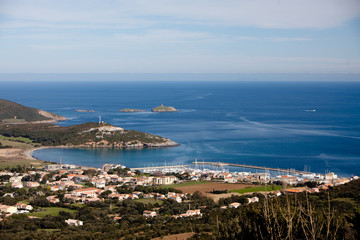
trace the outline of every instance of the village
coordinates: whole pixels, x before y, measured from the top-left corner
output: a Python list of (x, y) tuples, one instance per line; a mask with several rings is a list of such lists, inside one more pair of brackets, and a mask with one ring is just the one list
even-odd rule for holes
[[(45, 200), (54, 205), (59, 204), (69, 205), (74, 204), (84, 204), (97, 201), (101, 202), (105, 199), (114, 199), (118, 201), (146, 199), (151, 199), (158, 201), (171, 200), (178, 203), (189, 202), (194, 192), (184, 192), (177, 190), (176, 186), (192, 185), (201, 187), (207, 184), (218, 184), (213, 186), (212, 194), (229, 196), (226, 190), (217, 188), (227, 186), (237, 186), (241, 184), (259, 186), (268, 186), (268, 191), (260, 191), (264, 196), (277, 197), (285, 193), (299, 193), (305, 191), (309, 193), (315, 193), (333, 186), (341, 185), (357, 179), (359, 177), (341, 178), (332, 172), (324, 175), (318, 174), (305, 174), (301, 176), (283, 175), (272, 176), (268, 173), (234, 172), (208, 170), (210, 169), (182, 168), (152, 169), (142, 172), (138, 170), (132, 170), (121, 165), (113, 164), (106, 164), (100, 169), (64, 164), (50, 164), (41, 169), (34, 169), (22, 171), (8, 171), (4, 170), (0, 172), (1, 186), (8, 187), (11, 191), (4, 194), (2, 198), (14, 198), (15, 193), (10, 189), (38, 189), (37, 194), (44, 195)], [(0, 209), (3, 219), (14, 214), (27, 214), (32, 212), (41, 211), (41, 207), (35, 207), (26, 203), (30, 199), (25, 199), (13, 205), (0, 204)], [(201, 210), (207, 206), (202, 206), (192, 210), (189, 203), (189, 209), (185, 212), (171, 216), (175, 218), (192, 217), (202, 217)], [(249, 191), (246, 196), (245, 204), (259, 202), (259, 197), (253, 195), (253, 192)], [(158, 216), (157, 208), (143, 210), (143, 216), (147, 218)], [(227, 205), (220, 206), (220, 209), (237, 208), (245, 203), (232, 202)], [(83, 222), (76, 219), (66, 219), (66, 223), (72, 226), (82, 226)], [(114, 220), (121, 220), (121, 216), (113, 215)], [(40, 190), (47, 189), (47, 195)], [(165, 186), (171, 186), (171, 188), (161, 188)], [(274, 188), (274, 184), (281, 187)]]

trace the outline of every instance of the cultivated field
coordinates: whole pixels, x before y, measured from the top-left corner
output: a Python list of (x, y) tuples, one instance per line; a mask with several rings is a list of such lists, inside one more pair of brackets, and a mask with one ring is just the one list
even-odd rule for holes
[(235, 184), (223, 183), (207, 182), (209, 183), (204, 183), (200, 184), (183, 186), (174, 186), (174, 188), (182, 191), (185, 193), (193, 193), (197, 191), (198, 191), (206, 195), (207, 194), (211, 191), (216, 190), (230, 190), (228, 191), (253, 187), (255, 186), (251, 184)]

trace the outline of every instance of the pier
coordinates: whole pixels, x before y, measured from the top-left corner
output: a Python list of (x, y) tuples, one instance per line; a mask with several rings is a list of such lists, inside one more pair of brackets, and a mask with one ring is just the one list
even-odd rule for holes
[(169, 166), (163, 166), (149, 167), (135, 168), (131, 168), (131, 170), (150, 170), (159, 169), (174, 168), (187, 168), (191, 166), (188, 165), (173, 165)]
[(311, 174), (311, 172), (295, 170), (293, 169), (284, 169), (278, 168), (264, 167), (251, 165), (241, 164), (228, 163), (220, 162), (198, 162), (196, 161), (191, 163), (196, 165), (199, 164), (201, 164), (210, 165), (219, 167), (226, 166), (242, 167), (245, 168), (258, 169), (270, 171), (286, 172), (287, 173), (299, 174), (303, 175), (304, 174)]

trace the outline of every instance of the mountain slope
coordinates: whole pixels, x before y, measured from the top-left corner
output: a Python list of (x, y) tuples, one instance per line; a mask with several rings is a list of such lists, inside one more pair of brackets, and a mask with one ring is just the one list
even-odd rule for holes
[(62, 116), (52, 113), (37, 109), (28, 107), (22, 105), (8, 100), (0, 99), (0, 122), (12, 124), (36, 123), (45, 122), (49, 123), (66, 120), (66, 118)]

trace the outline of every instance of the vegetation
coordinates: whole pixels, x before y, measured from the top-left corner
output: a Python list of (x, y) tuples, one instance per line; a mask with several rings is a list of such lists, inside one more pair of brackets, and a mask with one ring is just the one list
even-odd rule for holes
[(282, 185), (268, 185), (266, 186), (264, 185), (261, 186), (253, 187), (241, 189), (232, 190), (229, 192), (234, 192), (243, 194), (244, 193), (255, 192), (272, 191), (280, 190), (282, 189)]
[[(61, 127), (50, 124), (34, 124), (12, 125), (0, 125), (0, 134), (7, 137), (24, 137), (29, 139), (35, 143), (41, 144), (45, 146), (78, 145), (84, 144), (90, 142), (98, 143), (103, 140), (108, 141), (110, 145), (117, 144), (128, 144), (140, 142), (146, 144), (166, 143), (166, 139), (158, 136), (133, 130), (129, 130), (108, 132), (102, 132), (96, 129), (100, 124), (88, 122), (83, 124), (65, 127)], [(101, 126), (112, 126), (108, 124), (101, 124)], [(93, 128), (95, 130), (88, 131)]]
[(68, 208), (54, 207), (44, 207), (46, 208), (42, 208), (38, 209), (38, 211), (26, 214), (26, 215), (31, 216), (39, 217), (40, 218), (44, 217), (48, 215), (54, 216), (58, 216), (60, 212), (61, 211), (68, 212), (73, 213), (71, 212), (76, 212), (75, 210), (67, 209)]
[(173, 107), (164, 106), (162, 103), (161, 105), (152, 109), (153, 112), (170, 112), (179, 111), (177, 110)]
[(185, 182), (178, 183), (174, 184), (166, 185), (159, 186), (162, 188), (171, 188), (180, 187), (187, 186), (196, 185), (210, 183), (207, 181), (189, 181)]
[[(66, 205), (61, 202), (51, 207), (57, 210), (52, 214), (35, 219), (31, 219), (25, 214), (14, 215), (0, 222), (1, 239), (120, 239), (151, 239), (157, 237), (174, 234), (190, 232), (196, 233), (191, 239), (334, 239), (360, 239), (360, 179), (316, 194), (286, 194), (279, 197), (270, 198), (258, 193), (251, 195), (259, 197), (260, 203), (247, 204), (247, 197), (243, 195), (220, 199), (218, 204), (196, 191), (186, 202), (178, 203), (172, 200), (164, 200), (162, 204), (141, 200), (127, 200), (107, 199), (102, 202), (90, 202), (83, 205), (75, 204)], [(39, 205), (50, 204), (40, 199), (52, 193), (45, 188), (29, 189), (13, 189), (9, 187), (1, 186), (0, 195), (9, 192), (15, 192), (15, 198), (5, 197), (0, 197), (2, 203), (16, 202), (22, 199), (37, 196), (32, 203), (37, 209), (48, 208)], [(190, 203), (191, 209), (201, 209), (202, 217), (173, 218), (172, 215), (187, 212)], [(64, 221), (69, 218), (84, 221), (84, 225), (77, 227), (68, 226)], [(159, 216), (152, 218), (146, 218), (142, 216), (144, 210), (156, 210)], [(237, 208), (219, 209), (223, 205), (228, 205), (234, 202), (243, 204)], [(120, 216), (122, 220), (114, 220), (114, 216)], [(45, 196), (40, 196), (40, 192)]]
[(0, 100), (0, 122), (9, 123), (17, 123), (32, 122), (37, 121), (52, 120), (55, 118), (63, 118), (62, 116), (52, 113), (48, 113), (47, 111), (47, 116), (40, 114), (38, 109), (26, 107), (22, 105), (6, 100), (2, 99), (0, 99)]

